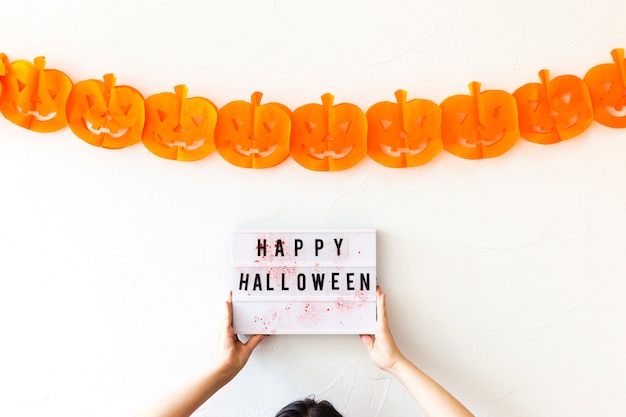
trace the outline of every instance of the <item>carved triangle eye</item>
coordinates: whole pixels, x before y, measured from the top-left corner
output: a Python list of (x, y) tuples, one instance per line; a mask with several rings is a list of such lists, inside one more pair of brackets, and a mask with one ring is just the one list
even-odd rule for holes
[(459, 112), (458, 111), (456, 115), (458, 120), (458, 121), (460, 124), (464, 124), (466, 120), (469, 115), (469, 113)]
[(606, 92), (609, 92), (613, 84), (613, 82), (609, 81), (604, 81), (601, 83)]
[(195, 126), (197, 127), (201, 124), (203, 120), (203, 116), (201, 115), (197, 115), (195, 116), (191, 116), (191, 119)]
[(347, 121), (347, 122), (340, 123), (339, 126), (342, 131), (347, 134), (349, 129), (351, 125), (351, 121)]
[(502, 106), (496, 106), (493, 111), (493, 115), (494, 119), (498, 119), (502, 108)]
[(421, 128), (423, 128), (425, 122), (427, 117), (428, 116), (424, 115), (419, 117), (415, 120), (417, 125)]
[(120, 108), (125, 116), (128, 116), (129, 111), (130, 111), (131, 106), (130, 104), (128, 105), (120, 105)]
[(393, 123), (391, 120), (385, 120), (381, 119), (380, 122), (384, 132), (387, 132), (391, 127)]
[(160, 121), (162, 122), (168, 117), (168, 113), (159, 109), (157, 109), (157, 113)]
[(274, 121), (270, 121), (268, 122), (264, 122), (263, 125), (267, 132), (270, 133), (275, 125), (277, 123)]
[(305, 127), (307, 130), (308, 134), (311, 134), (316, 127), (317, 127), (317, 123), (312, 122), (308, 121), (305, 121)]
[(26, 87), (26, 83), (22, 82), (21, 80), (17, 79), (18, 92), (22, 92)]
[(231, 119), (231, 120), (233, 124), (233, 128), (234, 126), (235, 131), (237, 131), (245, 124), (244, 121), (237, 119)]
[(94, 94), (89, 94), (85, 96), (88, 104), (90, 108), (95, 106), (98, 102), (98, 100)]
[(569, 92), (567, 92), (562, 95), (561, 95), (560, 99), (566, 104), (570, 104), (571, 100), (571, 93)]
[(529, 100), (529, 107), (533, 110), (531, 111), (535, 112), (538, 110), (540, 103), (538, 100)]
[(58, 91), (53, 89), (47, 89), (48, 93), (51, 99), (54, 101), (57, 95), (58, 95)]

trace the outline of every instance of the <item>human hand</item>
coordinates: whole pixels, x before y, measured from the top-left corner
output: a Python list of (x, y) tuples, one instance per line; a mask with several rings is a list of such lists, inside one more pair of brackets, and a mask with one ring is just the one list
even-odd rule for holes
[(376, 366), (388, 372), (391, 371), (396, 363), (405, 358), (397, 346), (388, 326), (386, 307), (386, 296), (378, 286), (377, 288), (377, 314), (378, 314), (375, 331), (375, 335), (361, 335), (360, 337), (370, 357)]
[(238, 374), (245, 365), (254, 349), (264, 337), (263, 335), (253, 335), (245, 344), (240, 341), (234, 331), (232, 325), (232, 292), (230, 292), (228, 298), (225, 303), (225, 315), (219, 341), (219, 366), (232, 378)]

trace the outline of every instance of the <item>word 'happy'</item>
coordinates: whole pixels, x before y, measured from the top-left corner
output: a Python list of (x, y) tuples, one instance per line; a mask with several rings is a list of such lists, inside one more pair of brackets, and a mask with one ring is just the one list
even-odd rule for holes
[[(257, 239), (257, 244), (256, 249), (258, 258), (267, 256), (268, 250), (267, 239)], [(285, 241), (281, 239), (276, 239), (274, 246), (274, 256), (285, 256)], [(314, 246), (315, 256), (319, 256), (321, 251), (324, 250), (325, 244), (323, 239), (316, 238), (314, 241)], [(293, 249), (294, 251), (294, 256), (299, 256), (299, 252), (304, 249), (304, 241), (301, 239), (294, 239)], [(334, 238), (333, 241), (336, 251), (337, 256), (341, 256), (341, 246), (343, 242), (343, 238), (340, 239)]]

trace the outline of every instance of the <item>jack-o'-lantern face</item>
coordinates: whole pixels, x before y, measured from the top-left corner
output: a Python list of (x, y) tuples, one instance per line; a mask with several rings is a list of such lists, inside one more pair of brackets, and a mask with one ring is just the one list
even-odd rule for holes
[(200, 97), (187, 98), (188, 88), (184, 85), (179, 85), (174, 88), (175, 93), (164, 92), (150, 96), (145, 100), (146, 118), (142, 138), (143, 144), (155, 155), (168, 159), (186, 161), (200, 160), (215, 150), (214, 137), (214, 132), (217, 119), (217, 110), (214, 104), (207, 99)]
[(516, 103), (512, 95), (502, 90), (489, 90), (480, 92), (480, 83), (474, 82), (469, 85), (471, 95), (457, 95), (449, 97), (441, 103), (442, 115), (442, 138), (444, 149), (457, 156), (468, 159), (478, 159), (498, 156), (511, 149), (519, 138), (519, 132)]
[(429, 100), (417, 99), (406, 102), (407, 94), (403, 89), (395, 92), (397, 103), (387, 102), (380, 102), (373, 105), (366, 113), (368, 122), (367, 143), (368, 155), (380, 164), (391, 167), (407, 167), (418, 166), (430, 161), (444, 148), (441, 139), (441, 109), (437, 104)]
[(624, 49), (618, 48), (611, 52), (614, 62), (610, 64), (600, 64), (590, 69), (585, 76), (584, 80), (589, 89), (595, 120), (604, 125), (615, 128), (622, 128), (626, 127), (626, 62), (624, 58)]
[(68, 123), (73, 132), (80, 138), (93, 145), (113, 149), (117, 149), (138, 143), (141, 139), (145, 119), (144, 100), (141, 94), (134, 88), (127, 86), (116, 86), (114, 74), (108, 74), (103, 77), (103, 81), (93, 79), (79, 82), (74, 87), (68, 99), (67, 108)]
[(347, 169), (357, 164), (367, 154), (367, 120), (365, 114), (357, 106), (347, 103), (343, 103), (333, 106), (333, 96), (327, 93), (322, 96), (322, 104), (311, 103), (300, 107), (294, 111), (292, 118), (292, 133), (290, 145), (290, 152), (293, 159), (306, 168), (317, 171), (335, 171)]
[(289, 137), (291, 128), (290, 111), (287, 107), (279, 103), (260, 104), (262, 93), (256, 91), (251, 97), (251, 102), (239, 101), (230, 102), (218, 110), (218, 118), (215, 133), (215, 144), (218, 151), (224, 159), (235, 166), (247, 168), (266, 168), (276, 166), (285, 160), (289, 154)]
[(542, 70), (539, 74), (542, 83), (529, 83), (522, 86), (513, 93), (518, 106), (520, 134), (523, 138), (532, 142), (542, 144), (552, 144), (575, 137), (588, 128), (593, 120), (593, 111), (589, 94), (586, 84), (578, 77), (571, 75), (563, 75), (550, 80), (548, 70)]
[(45, 69), (45, 60), (43, 56), (34, 59), (33, 63), (23, 60), (17, 60), (8, 64), (3, 81), (4, 88), (0, 100), (0, 110), (7, 119), (20, 126), (38, 132), (49, 132), (61, 129), (67, 125), (66, 116), (66, 102), (72, 88), (72, 82), (66, 74), (60, 71), (52, 69)]

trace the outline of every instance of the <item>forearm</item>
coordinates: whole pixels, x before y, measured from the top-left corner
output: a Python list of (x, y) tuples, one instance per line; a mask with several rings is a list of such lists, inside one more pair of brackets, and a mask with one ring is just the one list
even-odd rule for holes
[(424, 411), (428, 417), (473, 417), (473, 415), (454, 397), (440, 385), (417, 367), (404, 356), (387, 371), (405, 386)]
[(235, 374), (218, 367), (215, 367), (171, 392), (138, 414), (136, 417), (188, 417), (198, 408), (220, 389), (234, 378)]

